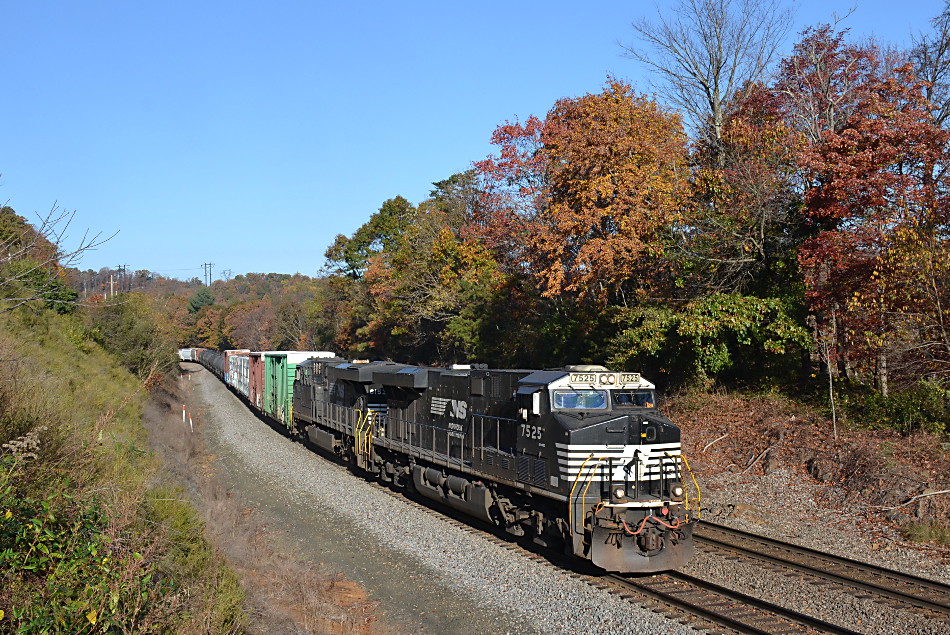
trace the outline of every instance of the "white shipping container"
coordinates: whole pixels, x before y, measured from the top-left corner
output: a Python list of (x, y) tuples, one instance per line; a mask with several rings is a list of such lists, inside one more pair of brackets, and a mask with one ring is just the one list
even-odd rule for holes
[(239, 367), (236, 359), (242, 354), (247, 354), (251, 352), (247, 349), (233, 349), (225, 351), (225, 355), (227, 360), (227, 364), (225, 369), (225, 382), (229, 385), (236, 388), (236, 383), (239, 379)]
[(232, 385), (236, 391), (245, 397), (248, 397), (249, 385), (249, 355), (245, 354), (240, 354), (232, 357), (233, 363), (236, 368), (232, 373)]

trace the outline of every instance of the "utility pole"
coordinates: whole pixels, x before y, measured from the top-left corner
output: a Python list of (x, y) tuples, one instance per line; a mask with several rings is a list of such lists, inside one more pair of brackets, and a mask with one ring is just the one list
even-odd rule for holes
[(211, 281), (212, 269), (215, 263), (203, 263), (202, 266), (204, 268), (205, 272), (206, 286), (210, 286)]

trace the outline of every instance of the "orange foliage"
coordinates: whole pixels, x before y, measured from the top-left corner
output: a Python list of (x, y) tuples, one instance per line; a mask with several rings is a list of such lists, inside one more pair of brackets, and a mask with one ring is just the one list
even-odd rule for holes
[(647, 286), (658, 272), (664, 234), (675, 220), (687, 192), (687, 143), (679, 117), (662, 110), (653, 100), (637, 95), (629, 85), (611, 78), (602, 93), (558, 100), (543, 123), (533, 117), (525, 124), (507, 124), (496, 131), (492, 141), (502, 147), (499, 155), (475, 164), (486, 185), (485, 203), (479, 217), (482, 233), (496, 249), (525, 263), (537, 279), (545, 296), (570, 295), (602, 304)]

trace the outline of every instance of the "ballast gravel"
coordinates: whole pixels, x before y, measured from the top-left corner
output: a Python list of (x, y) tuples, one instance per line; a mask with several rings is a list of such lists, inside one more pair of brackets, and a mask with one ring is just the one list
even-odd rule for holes
[(193, 397), (200, 412), (198, 426), (235, 489), (265, 512), (287, 541), (305, 557), (341, 568), (348, 577), (363, 585), (394, 629), (407, 632), (478, 633), (692, 633), (690, 628), (575, 579), (565, 571), (458, 528), (445, 519), (419, 509), (381, 490), (270, 429), (207, 371), (192, 372)]

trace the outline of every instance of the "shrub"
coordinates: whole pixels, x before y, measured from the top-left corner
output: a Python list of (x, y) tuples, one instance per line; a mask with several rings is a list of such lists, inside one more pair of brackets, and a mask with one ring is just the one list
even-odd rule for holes
[(914, 542), (934, 542), (939, 545), (950, 545), (950, 527), (940, 525), (933, 523), (911, 523), (902, 528), (902, 532), (907, 539)]
[(852, 383), (844, 385), (841, 396), (842, 406), (852, 422), (862, 426), (874, 429), (891, 429), (903, 434), (922, 432), (934, 434), (947, 434), (950, 430), (950, 392), (936, 381), (924, 380), (908, 388), (893, 392), (886, 397), (866, 386)]
[(186, 497), (156, 485), (157, 463), (145, 449), (146, 434), (141, 424), (144, 385), (88, 337), (79, 317), (31, 307), (25, 307), (0, 315), (0, 612), (0, 632), (237, 632), (244, 626), (243, 595), (234, 575), (203, 538), (203, 529)]
[(19, 469), (18, 459), (6, 455), (0, 462), (0, 546), (0, 605), (7, 607), (7, 619), (22, 632), (80, 632), (95, 626), (99, 630), (150, 631), (167, 622), (169, 617), (168, 582), (152, 576), (154, 566), (146, 554), (157, 546), (157, 542), (127, 528), (116, 536), (114, 519), (95, 501), (81, 502), (66, 493), (52, 493), (41, 499), (21, 495), (12, 481), (29, 477), (29, 470)]
[(121, 294), (118, 301), (90, 310), (91, 324), (90, 332), (102, 346), (116, 356), (124, 366), (141, 378), (146, 378), (155, 371), (166, 373), (172, 370), (177, 359), (177, 346), (158, 327), (155, 314), (143, 294)]
[(663, 307), (643, 307), (620, 313), (616, 321), (620, 333), (610, 343), (611, 356), (609, 361), (612, 366), (635, 369), (654, 368), (671, 376), (689, 378), (703, 385), (722, 378), (757, 382), (773, 373), (775, 367), (787, 369), (789, 357), (796, 357), (801, 348), (809, 343), (808, 331), (795, 321), (784, 300), (777, 298), (760, 298), (735, 294), (715, 294), (688, 304), (678, 311)]

